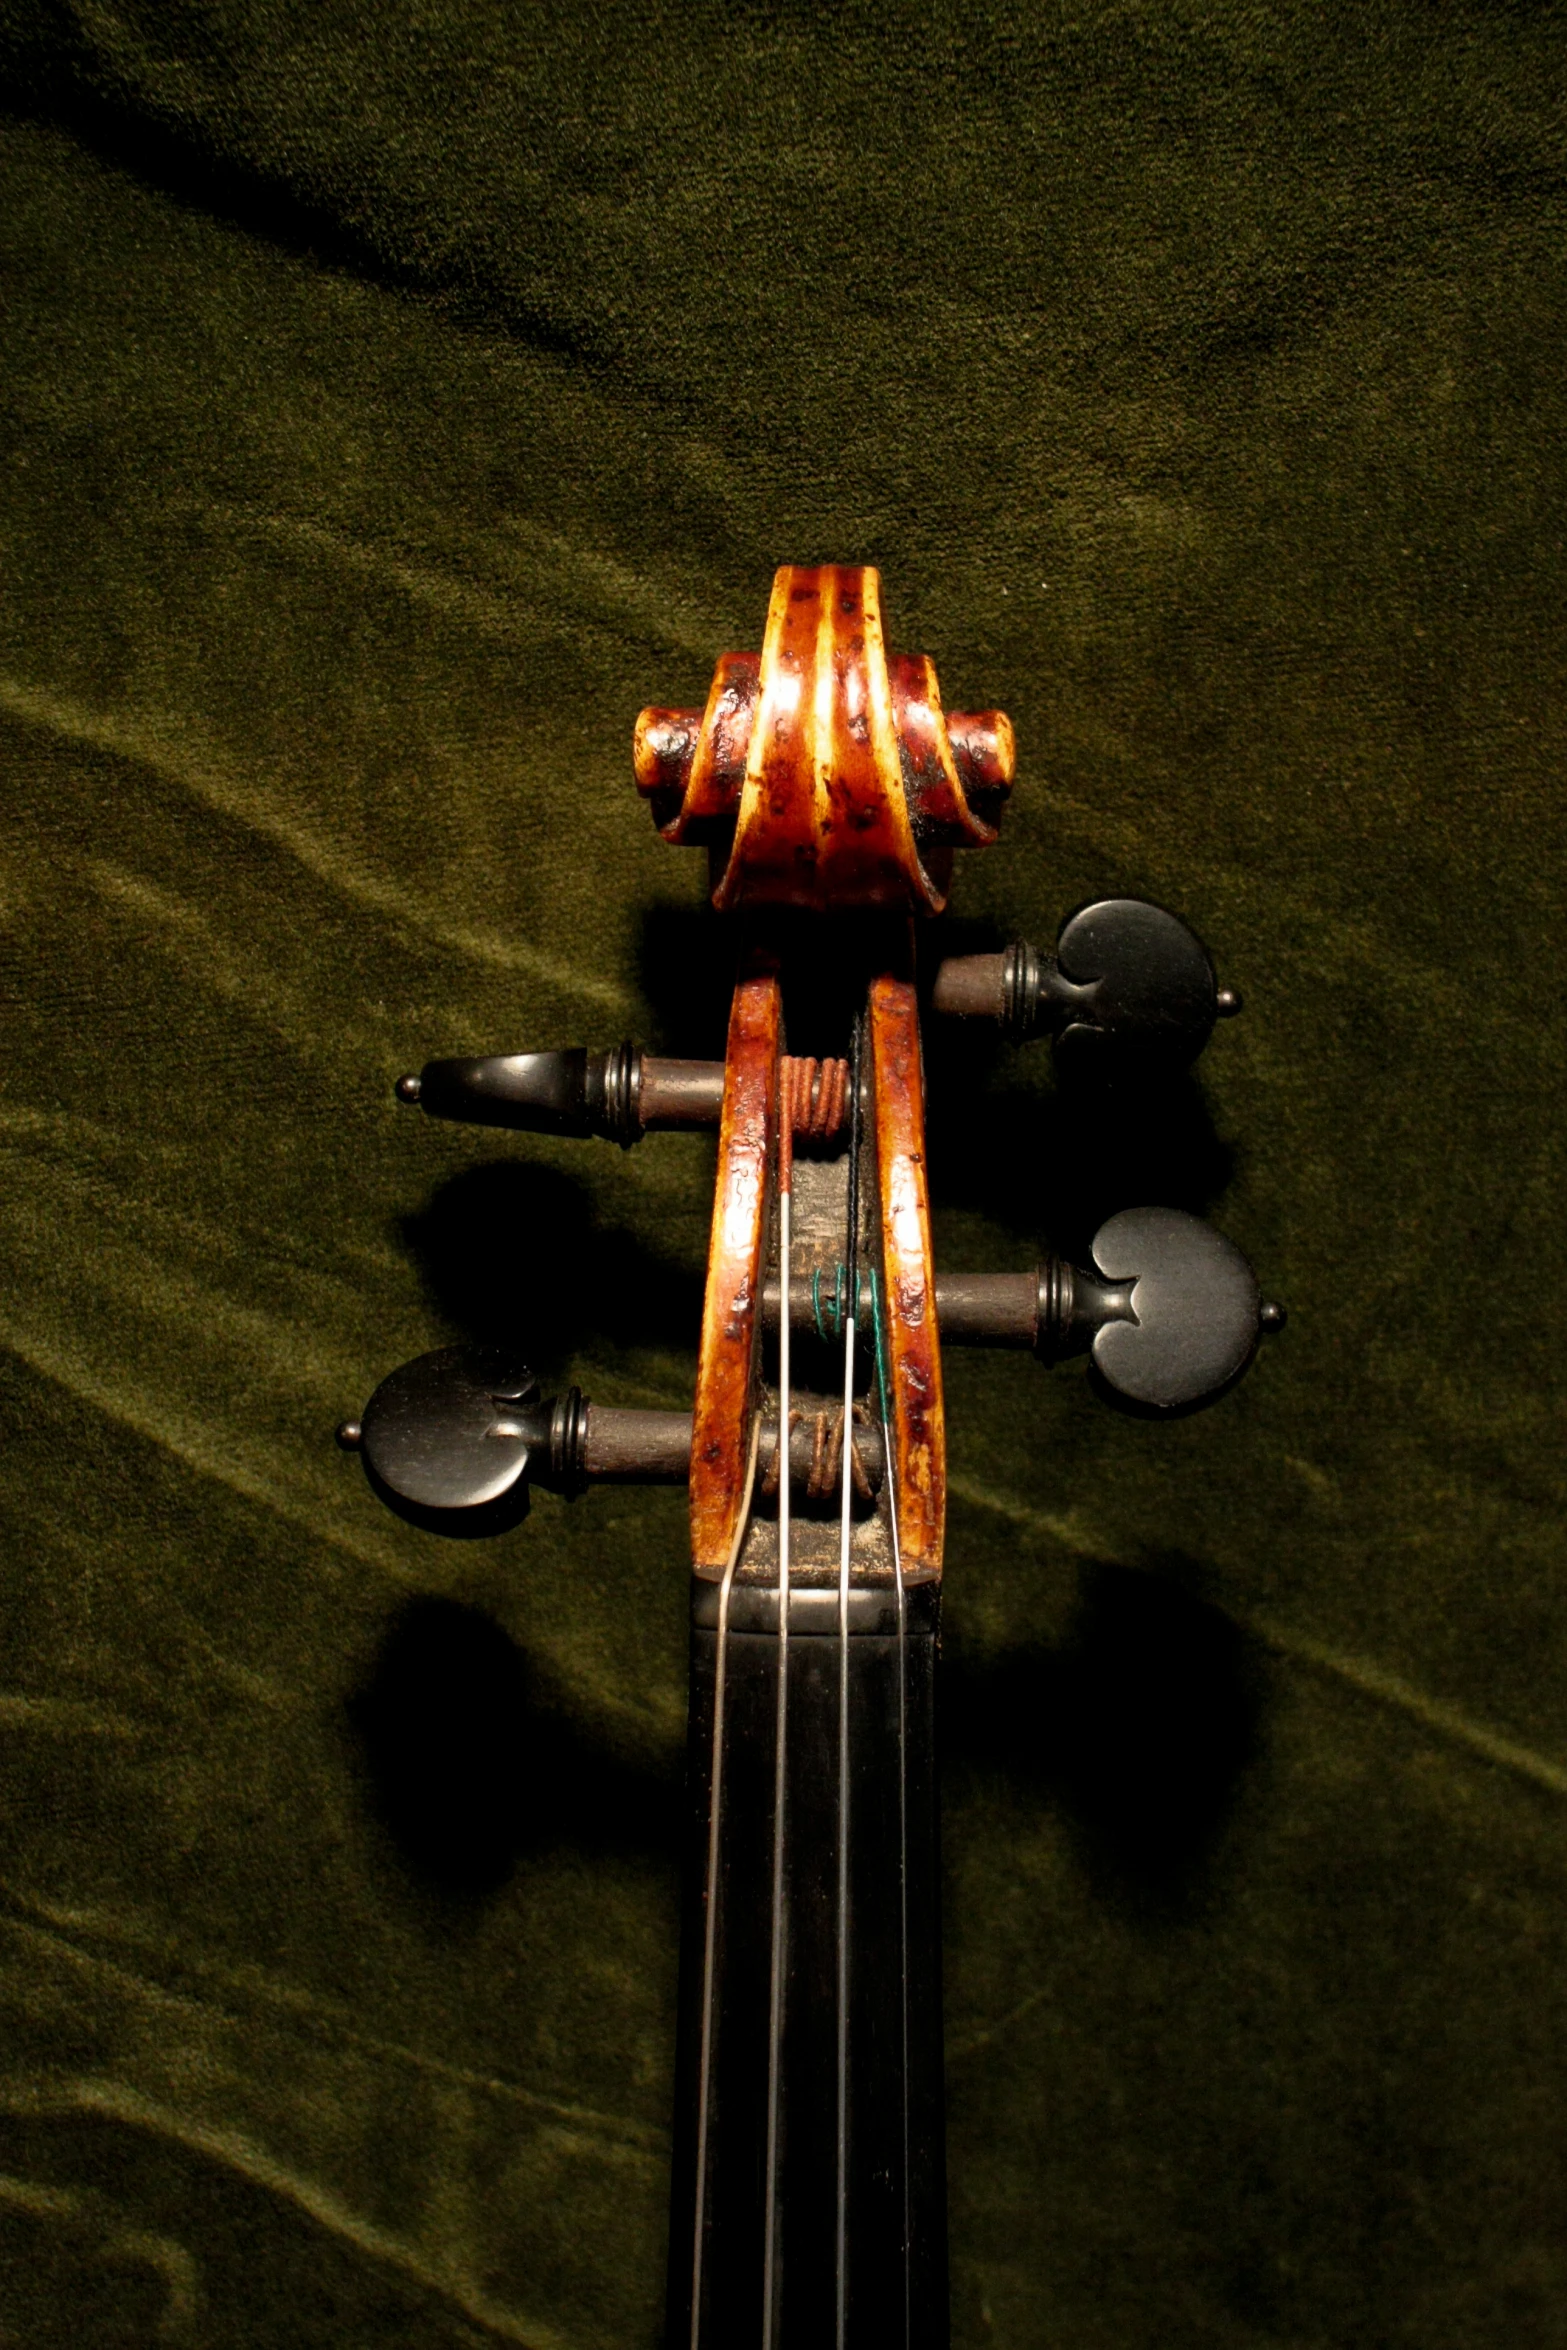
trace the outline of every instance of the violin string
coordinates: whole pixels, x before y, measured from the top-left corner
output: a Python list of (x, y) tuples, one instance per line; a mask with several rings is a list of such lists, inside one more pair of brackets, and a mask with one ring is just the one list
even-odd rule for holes
[(892, 1423), (882, 1291), (877, 1269), (873, 1264), (870, 1271), (878, 1385), (882, 1418), (886, 1484), (895, 1582), (898, 1665), (898, 1734), (901, 2053), (904, 2331), (905, 2350), (912, 2341), (912, 2219), (909, 1994), (907, 1719), (907, 1600), (899, 1537)]
[(788, 1453), (791, 1412), (791, 1342), (790, 1315), (792, 1183), (795, 1071), (787, 1059), (781, 1065), (778, 1147), (779, 1399), (778, 1438), (778, 1632), (767, 2115), (766, 2147), (762, 2350), (772, 2350), (775, 2320), (782, 2022), (785, 1931), (784, 1890), (790, 1582), (791, 1499)]
[(859, 1163), (861, 1136), (861, 1022), (856, 1019), (853, 1035), (846, 1217), (847, 1309), (841, 1316), (844, 1339), (843, 1427), (839, 1579), (839, 1761), (837, 1997), (837, 2079), (836, 2350), (845, 2350), (847, 2314), (848, 2098), (849, 1989), (850, 1687), (849, 1611), (854, 1450), (853, 1439), (854, 1377), (858, 1315)]
[(701, 2320), (713, 2039), (716, 1951), (723, 1778), (728, 1625), (733, 1580), (748, 1528), (763, 1421), (759, 1411), (753, 1419), (739, 1512), (719, 1591), (709, 1825), (705, 1888), (704, 1944), (699, 2063), (691, 2334), (691, 2350), (699, 2350)]

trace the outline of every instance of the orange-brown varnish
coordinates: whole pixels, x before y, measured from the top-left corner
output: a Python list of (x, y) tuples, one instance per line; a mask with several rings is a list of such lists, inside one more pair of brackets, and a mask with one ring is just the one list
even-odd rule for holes
[(941, 1361), (936, 1316), (925, 1143), (922, 1064), (915, 990), (911, 982), (884, 976), (872, 982), (868, 1007), (879, 1182), (879, 1218), (900, 1550), (905, 1574), (923, 1578), (939, 1573), (942, 1560), (945, 1501), (945, 1453)]
[(633, 741), (633, 764), (638, 789), (650, 800), (654, 819), (667, 840), (705, 844), (717, 828), (732, 821), (739, 806), (755, 712), (760, 690), (761, 658), (753, 652), (720, 654), (704, 712), (644, 708), (638, 719)]
[(954, 714), (950, 721), (944, 716), (934, 663), (926, 656), (896, 656), (889, 661), (889, 682), (905, 777), (922, 846), (971, 847), (990, 845), (997, 837), (1002, 802), (1010, 788), (1015, 761), (1013, 730), (1004, 713)]
[(781, 995), (776, 973), (765, 968), (741, 979), (734, 994), (727, 1041), (725, 1089), (719, 1136), (718, 1172), (695, 1399), (689, 1493), (693, 1565), (698, 1573), (720, 1575), (732, 1548), (741, 1513), (758, 1356), (763, 1261), (780, 1089)]
[(888, 658), (883, 635), (879, 573), (863, 566), (792, 567), (776, 573), (762, 652), (721, 655), (704, 712), (645, 709), (633, 743), (636, 778), (666, 839), (729, 848), (713, 896), (719, 908), (782, 905), (818, 911), (865, 909), (937, 911), (944, 905), (951, 849), (993, 841), (1015, 765), (1011, 726), (1001, 712), (943, 715), (934, 667), (925, 657)]

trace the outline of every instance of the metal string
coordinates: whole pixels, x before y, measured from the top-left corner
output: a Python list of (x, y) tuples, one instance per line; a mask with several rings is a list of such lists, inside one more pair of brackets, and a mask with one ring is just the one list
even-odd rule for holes
[(904, 2350), (912, 2341), (912, 2209), (909, 2045), (908, 1815), (907, 1786), (907, 1605), (897, 1518), (897, 1500), (883, 1299), (877, 1266), (871, 1265), (870, 1278), (878, 1384), (882, 1417), (886, 1484), (895, 1579), (898, 1658), (900, 1968), (904, 2293)]
[(845, 2350), (847, 2313), (848, 2094), (849, 1989), (850, 1693), (849, 1605), (852, 1527), (854, 1378), (858, 1316), (859, 1164), (861, 1133), (861, 1021), (855, 1021), (851, 1079), (852, 1093), (847, 1191), (847, 1314), (839, 1312), (844, 1335), (843, 1445), (839, 1577), (839, 1758), (837, 2013), (837, 2078), (836, 2347)]
[(778, 1228), (779, 1285), (778, 1580), (778, 1637), (769, 2030), (762, 2350), (772, 2350), (775, 2324), (782, 2018), (784, 1983), (784, 1880), (789, 1632), (791, 1503), (788, 1451), (791, 1410), (791, 1340), (790, 1319), (792, 1171), (794, 1069), (787, 1060), (780, 1070), (781, 1110), (779, 1123)]
[(710, 1780), (710, 1815), (705, 1890), (706, 1897), (699, 2069), (691, 2335), (691, 2350), (699, 2350), (701, 2316), (714, 2006), (717, 1916), (719, 1899), (718, 1871), (720, 1851), (728, 1625), (733, 1579), (747, 1530), (761, 1435), (761, 1416), (757, 1413), (753, 1421), (740, 1508), (720, 1587), (714, 1701), (713, 1753)]

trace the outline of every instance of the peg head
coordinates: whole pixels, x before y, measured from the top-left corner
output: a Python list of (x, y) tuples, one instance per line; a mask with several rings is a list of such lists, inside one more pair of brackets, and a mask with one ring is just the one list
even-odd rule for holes
[(418, 1075), (399, 1078), (395, 1090), (399, 1101), (417, 1104), (434, 1117), (519, 1130), (577, 1137), (599, 1134), (628, 1146), (642, 1137), (641, 1089), (644, 1054), (629, 1042), (599, 1053), (579, 1047), (505, 1055), (431, 1060)]
[[(1099, 900), (1079, 910), (1065, 923), (1058, 941), (1055, 970), (1041, 973), (1040, 1024), (1054, 1028), (1058, 1066), (1071, 1075), (1105, 1076), (1173, 1074), (1185, 1069), (1204, 1050), (1220, 1008), (1215, 973), (1205, 948), (1185, 923), (1159, 906), (1130, 898)], [(1225, 1011), (1239, 1008), (1233, 996)]]
[(1109, 1385), (1134, 1402), (1165, 1411), (1190, 1406), (1226, 1387), (1252, 1359), (1264, 1321), (1261, 1295), (1251, 1267), (1236, 1246), (1201, 1219), (1169, 1208), (1145, 1207), (1111, 1216), (1095, 1236), (1092, 1253), (1097, 1271), (1120, 1295), (1110, 1317), (1102, 1320), (1092, 1340), (1092, 1360)]
[(402, 1366), (379, 1385), (362, 1415), (358, 1447), (374, 1480), (417, 1510), (472, 1510), (512, 1495), (528, 1475), (531, 1443), (517, 1415), (538, 1400), (538, 1383), (530, 1372), (496, 1348), (457, 1347), (430, 1352)]

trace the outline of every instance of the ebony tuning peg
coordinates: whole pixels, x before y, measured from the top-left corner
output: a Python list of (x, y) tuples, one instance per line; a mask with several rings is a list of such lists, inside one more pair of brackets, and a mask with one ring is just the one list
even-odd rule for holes
[(1205, 1047), (1216, 1019), (1239, 1012), (1239, 996), (1219, 988), (1208, 953), (1188, 926), (1164, 909), (1141, 900), (1119, 898), (1092, 902), (1064, 923), (1053, 958), (1020, 941), (1000, 954), (950, 958), (937, 971), (932, 1005), (942, 1014), (995, 1019), (1009, 1038), (1018, 1043), (1048, 1033), (1054, 1040), (1059, 1067), (1073, 1076), (1170, 1075), (1187, 1067)]
[(1285, 1309), (1263, 1302), (1250, 1265), (1234, 1245), (1202, 1220), (1179, 1211), (1151, 1207), (1125, 1211), (1109, 1219), (1095, 1236), (1088, 1267), (1051, 1256), (1028, 1273), (944, 1275), (937, 1280), (936, 1305), (942, 1344), (1028, 1348), (1049, 1362), (1088, 1352), (1105, 1381), (1128, 1399), (1163, 1411), (1189, 1407), (1222, 1390), (1247, 1366), (1262, 1334), (1284, 1327)]
[[(494, 1347), (464, 1346), (435, 1350), (403, 1365), (380, 1384), (358, 1421), (344, 1422), (337, 1431), (339, 1444), (361, 1454), (373, 1483), (414, 1510), (455, 1521), (467, 1513), (492, 1510), (509, 1500), (526, 1507), (528, 1485), (536, 1481), (567, 1495), (578, 1493), (595, 1477), (620, 1477), (643, 1481), (685, 1477), (689, 1467), (691, 1414), (629, 1411), (593, 1411), (574, 1385), (555, 1399), (542, 1399), (538, 1381), (513, 1355)], [(590, 1414), (596, 1425), (594, 1443), (589, 1442)]]
[(1165, 1411), (1189, 1407), (1225, 1388), (1249, 1364), (1262, 1332), (1282, 1326), (1283, 1309), (1264, 1305), (1252, 1268), (1234, 1244), (1199, 1218), (1164, 1207), (1126, 1210), (1110, 1218), (1094, 1236), (1091, 1269), (1054, 1264), (1052, 1293), (1041, 1298), (1040, 1352), (1087, 1351), (1108, 1385), (1133, 1402)]
[[(401, 1366), (379, 1385), (359, 1420), (341, 1423), (336, 1436), (344, 1450), (360, 1452), (373, 1485), (428, 1524), (457, 1532), (477, 1514), (522, 1512), (533, 1482), (570, 1496), (599, 1481), (637, 1483), (685, 1481), (689, 1473), (693, 1423), (691, 1412), (593, 1407), (575, 1386), (545, 1400), (532, 1373), (501, 1349), (470, 1346), (436, 1350)], [(803, 1417), (789, 1432), (789, 1478), (810, 1502), (824, 1499), (820, 1478), (823, 1444), (832, 1434)], [(881, 1432), (874, 1425), (856, 1423), (853, 1430), (855, 1507), (869, 1506), (880, 1486), (884, 1464)], [(776, 1476), (777, 1426), (763, 1430), (757, 1467), (764, 1491)]]

